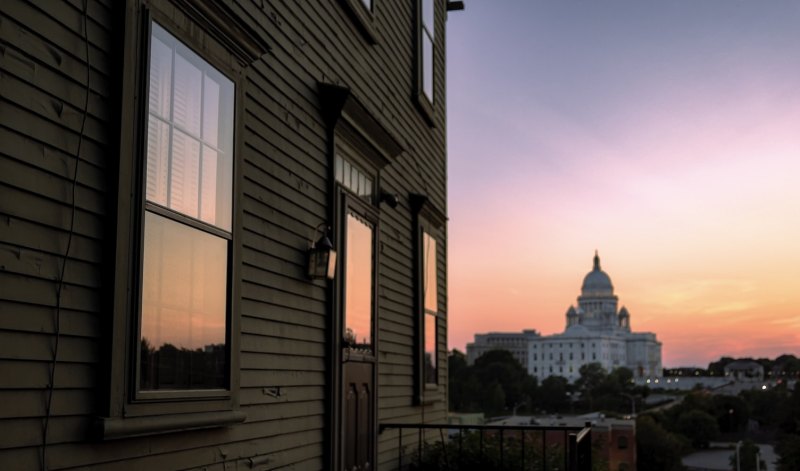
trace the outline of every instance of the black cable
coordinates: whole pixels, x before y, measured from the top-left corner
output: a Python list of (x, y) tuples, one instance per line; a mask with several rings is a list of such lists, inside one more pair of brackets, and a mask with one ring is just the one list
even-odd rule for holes
[(76, 191), (81, 149), (84, 137), (85, 127), (88, 113), (91, 69), (89, 54), (88, 23), (88, 0), (84, 0), (82, 5), (83, 35), (85, 46), (86, 66), (87, 68), (84, 107), (77, 148), (75, 155), (75, 166), (72, 180), (71, 197), (71, 216), (66, 249), (62, 259), (56, 292), (56, 309), (54, 327), (55, 340), (48, 387), (46, 411), (43, 428), (43, 434), (41, 458), (41, 466), (42, 470), (47, 470), (47, 438), (52, 409), (52, 402), (60, 336), (60, 322), (62, 298), (62, 293), (64, 285), (65, 271), (74, 234), (76, 207)]

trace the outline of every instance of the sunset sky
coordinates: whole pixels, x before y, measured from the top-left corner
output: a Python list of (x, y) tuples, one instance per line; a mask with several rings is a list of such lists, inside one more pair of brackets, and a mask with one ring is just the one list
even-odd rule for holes
[(449, 346), (463, 350), (476, 332), (536, 329), (545, 335), (563, 331), (568, 305), (574, 304), (596, 248), (622, 304), (630, 310), (633, 330), (655, 332), (663, 345), (664, 366), (704, 365), (722, 356), (773, 356), (800, 352), (800, 1), (711, 0), (466, 1), (466, 11), (449, 14), (447, 37), (449, 216)]

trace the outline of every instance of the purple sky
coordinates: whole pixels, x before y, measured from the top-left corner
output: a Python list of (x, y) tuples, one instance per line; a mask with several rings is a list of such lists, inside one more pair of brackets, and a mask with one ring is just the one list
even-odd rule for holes
[(562, 331), (565, 311), (579, 293), (581, 279), (588, 271), (596, 248), (623, 304), (630, 308), (632, 328), (655, 332), (664, 344), (665, 366), (704, 364), (723, 355), (773, 356), (785, 352), (800, 354), (800, 100), (800, 1), (681, 0), (677, 1), (472, 1), (463, 12), (451, 13), (447, 26), (448, 80), (449, 236), (449, 345), (461, 349), (478, 332), (534, 328), (548, 334)]

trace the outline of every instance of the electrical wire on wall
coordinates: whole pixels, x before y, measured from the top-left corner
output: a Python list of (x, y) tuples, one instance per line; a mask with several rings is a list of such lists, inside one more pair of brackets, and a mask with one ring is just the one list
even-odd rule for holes
[(85, 128), (88, 112), (90, 88), (90, 78), (91, 70), (89, 52), (88, 25), (88, 0), (83, 0), (82, 11), (83, 38), (85, 46), (86, 70), (85, 93), (83, 112), (75, 157), (75, 165), (71, 182), (71, 214), (67, 242), (59, 272), (56, 290), (56, 306), (54, 324), (54, 342), (49, 381), (47, 388), (46, 410), (44, 419), (41, 455), (41, 468), (46, 471), (47, 465), (48, 431), (52, 412), (53, 397), (55, 386), (55, 376), (58, 358), (60, 335), (60, 323), (65, 273), (74, 233), (76, 210), (76, 191), (81, 150), (84, 137)]

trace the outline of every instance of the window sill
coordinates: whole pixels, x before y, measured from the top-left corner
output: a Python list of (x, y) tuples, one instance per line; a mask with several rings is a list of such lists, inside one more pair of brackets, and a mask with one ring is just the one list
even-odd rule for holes
[(435, 127), (434, 118), (434, 108), (432, 103), (426, 95), (421, 91), (416, 92), (416, 104), (428, 125), (431, 127)]
[(242, 411), (223, 411), (221, 412), (212, 412), (166, 415), (125, 418), (120, 417), (106, 418), (100, 418), (97, 423), (97, 434), (101, 440), (111, 440), (136, 436), (150, 435), (226, 426), (243, 422), (247, 417)]

